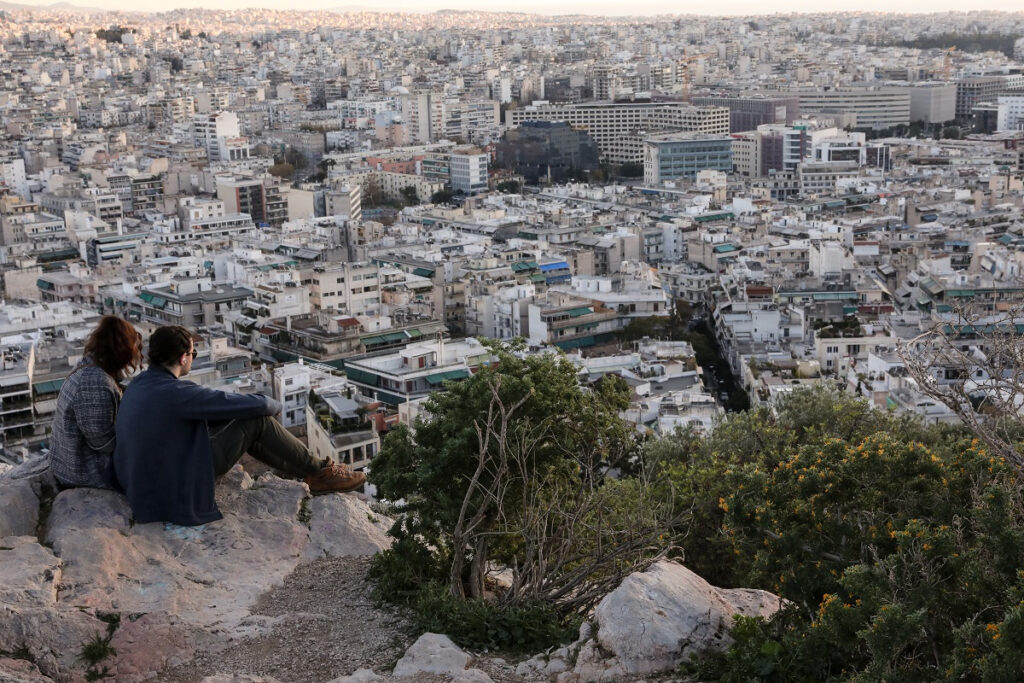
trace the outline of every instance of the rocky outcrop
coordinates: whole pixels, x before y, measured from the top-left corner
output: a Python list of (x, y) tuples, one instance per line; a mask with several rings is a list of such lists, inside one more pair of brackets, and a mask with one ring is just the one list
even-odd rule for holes
[(732, 642), (729, 632), (735, 615), (770, 617), (785, 604), (781, 598), (765, 591), (716, 588), (682, 565), (662, 560), (643, 572), (629, 576), (600, 602), (594, 613), (596, 629), (585, 623), (575, 644), (525, 661), (516, 669), (519, 675), (530, 678), (556, 678), (561, 683), (616, 680), (671, 670), (698, 653), (722, 650)]
[(470, 656), (460, 649), (445, 635), (425, 633), (410, 647), (396, 665), (392, 674), (397, 677), (408, 677), (420, 674), (457, 674), (465, 671), (472, 660)]
[[(60, 681), (82, 676), (88, 667), (124, 682), (152, 679), (160, 669), (186, 661), (198, 649), (213, 651), (234, 639), (259, 634), (266, 621), (252, 617), (249, 610), (256, 598), (290, 574), (298, 565), (324, 555), (373, 554), (388, 544), (383, 531), (391, 522), (375, 514), (357, 494), (335, 494), (312, 499), (305, 484), (265, 474), (255, 481), (239, 467), (218, 481), (217, 498), (225, 519), (195, 528), (165, 524), (134, 524), (126, 499), (116, 492), (93, 489), (69, 489), (56, 495), (37, 538), (41, 500), (54, 490), (46, 469), (34, 461), (10, 471), (0, 482), (0, 504), (4, 510), (0, 542), (0, 653), (15, 653), (22, 669), (31, 661), (36, 672)], [(99, 654), (110, 654), (94, 664), (82, 656), (85, 643), (100, 642)]]
[[(274, 683), (269, 671), (288, 681), (287, 666), (243, 667), (257, 649), (285, 637), (290, 646), (309, 629), (322, 635), (324, 621), (343, 621), (348, 613), (359, 627), (344, 631), (351, 643), (385, 632), (368, 627), (379, 619), (360, 583), (366, 571), (334, 573), (333, 583), (354, 586), (349, 592), (321, 588), (325, 568), (348, 568), (359, 562), (350, 557), (371, 555), (388, 546), (389, 520), (375, 513), (358, 494), (338, 494), (311, 498), (305, 484), (265, 474), (255, 480), (238, 467), (218, 481), (217, 498), (225, 519), (199, 527), (135, 523), (124, 497), (112, 491), (73, 489), (57, 493), (46, 468), (36, 461), (12, 469), (0, 481), (0, 681), (81, 681), (90, 672), (122, 683), (159, 679), (172, 671), (191, 671), (194, 675), (172, 680), (197, 680), (204, 674), (208, 683)], [(519, 664), (514, 671), (521, 678), (573, 683), (637, 679), (674, 668), (696, 653), (725, 648), (734, 615), (772, 616), (783, 604), (779, 598), (763, 591), (717, 589), (680, 564), (663, 561), (627, 578), (597, 606), (591, 623), (583, 623), (577, 641)], [(512, 679), (514, 665), (469, 655), (441, 634), (423, 634), (388, 672), (381, 662), (392, 662), (408, 641), (391, 631), (393, 653), (367, 662), (365, 646), (323, 668), (324, 679), (355, 668), (355, 672), (330, 683), (422, 680), (479, 683)], [(284, 601), (284, 607), (266, 610), (268, 598), (286, 592), (339, 608), (329, 614), (315, 613), (309, 602)], [(288, 664), (301, 669), (321, 644), (311, 644)], [(225, 657), (241, 651), (246, 656), (229, 658), (236, 665), (219, 668)], [(205, 658), (210, 666), (196, 667), (195, 660)]]

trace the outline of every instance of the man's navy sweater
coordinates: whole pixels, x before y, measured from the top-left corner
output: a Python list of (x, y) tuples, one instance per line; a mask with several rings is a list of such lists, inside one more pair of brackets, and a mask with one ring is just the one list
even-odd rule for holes
[(114, 467), (117, 479), (128, 497), (137, 523), (163, 521), (192, 526), (217, 520), (222, 517), (214, 499), (214, 474), (211, 445), (206, 422), (274, 415), (280, 408), (279, 402), (266, 396), (233, 394), (207, 388), (177, 377), (164, 367), (152, 366), (129, 383), (121, 401), (116, 421), (116, 447), (114, 455)]

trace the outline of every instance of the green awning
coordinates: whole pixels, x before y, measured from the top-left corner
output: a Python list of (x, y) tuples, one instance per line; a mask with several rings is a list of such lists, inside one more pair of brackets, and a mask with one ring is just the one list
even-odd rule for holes
[(417, 267), (413, 269), (413, 274), (423, 277), (434, 277), (435, 270), (422, 267)]
[(407, 338), (404, 332), (397, 332), (393, 333), (389, 333), (382, 335), (384, 341), (388, 342), (403, 341)]
[(54, 285), (50, 282), (42, 279), (38, 279), (36, 284), (39, 289), (46, 290), (54, 290)]
[(564, 341), (556, 341), (555, 345), (563, 350), (567, 350), (577, 348), (591, 346), (595, 344), (595, 339), (592, 335)]
[(534, 282), (545, 282), (547, 278), (543, 275), (538, 273), (534, 273), (529, 275), (529, 279)]
[(149, 292), (144, 291), (139, 293), (139, 298), (148, 303), (152, 301), (154, 295)]
[(589, 307), (578, 307), (569, 310), (567, 314), (571, 317), (577, 317), (589, 314), (593, 312)]
[(379, 385), (379, 376), (361, 369), (349, 366), (345, 368), (346, 376), (352, 381), (376, 387)]
[(376, 344), (384, 343), (385, 341), (384, 335), (373, 335), (375, 336), (365, 337), (362, 341), (364, 345), (368, 346)]
[(423, 333), (417, 328), (413, 329), (407, 330), (404, 332), (410, 337), (416, 337), (423, 336)]
[(40, 382), (33, 385), (33, 391), (35, 396), (58, 393), (65, 381), (63, 378), (62, 379), (58, 379)]
[(153, 296), (151, 301), (151, 305), (157, 308), (162, 308), (166, 305), (167, 301), (164, 297), (157, 296)]
[(464, 369), (456, 369), (427, 376), (426, 380), (431, 386), (435, 386), (447, 381), (466, 378), (470, 374), (468, 370)]

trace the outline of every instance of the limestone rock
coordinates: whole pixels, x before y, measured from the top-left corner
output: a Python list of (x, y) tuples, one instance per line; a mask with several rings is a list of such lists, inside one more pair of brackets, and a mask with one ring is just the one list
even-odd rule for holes
[(100, 610), (132, 613), (167, 612), (179, 615), (184, 621), (202, 626), (237, 621), (247, 616), (247, 606), (269, 586), (279, 582), (296, 567), (309, 533), (295, 518), (305, 493), (304, 484), (271, 478), (265, 486), (241, 489), (238, 480), (227, 477), (218, 488), (218, 501), (225, 500), (223, 520), (193, 528), (160, 523), (129, 526), (130, 512), (122, 495), (107, 491), (75, 489), (62, 492), (55, 501), (46, 532), (56, 554), (65, 560), (63, 601)]
[(0, 509), (3, 513), (0, 517), (0, 537), (11, 536), (34, 536), (39, 519), (39, 499), (30, 480), (26, 479), (2, 479), (0, 483)]
[(207, 676), (201, 679), (200, 683), (280, 683), (277, 678), (257, 676), (245, 674), (218, 674), (211, 676)]
[(34, 664), (26, 660), (16, 659), (0, 656), (0, 681), (7, 683), (53, 683), (54, 679), (43, 675)]
[(391, 540), (387, 533), (393, 521), (375, 513), (361, 497), (351, 494), (330, 494), (313, 498), (310, 504), (310, 541), (304, 554), (305, 561), (324, 556), (344, 557), (348, 556), (372, 555), (391, 546)]
[(473, 659), (460, 649), (445, 635), (425, 633), (409, 648), (394, 668), (393, 675), (397, 677), (406, 677), (421, 674), (456, 674), (465, 670)]
[(24, 651), (44, 675), (60, 680), (66, 680), (70, 671), (82, 671), (83, 667), (78, 657), (83, 645), (97, 635), (105, 634), (107, 625), (90, 614), (76, 609), (60, 610), (42, 607), (29, 608), (0, 605), (0, 651), (9, 652)]
[(558, 675), (556, 679), (559, 683), (586, 683), (592, 681), (613, 681), (621, 679), (627, 674), (626, 668), (618, 658), (608, 656), (593, 638), (582, 643), (573, 670)]
[(72, 488), (60, 492), (53, 501), (50, 515), (47, 521), (45, 537), (46, 542), (52, 546), (59, 544), (63, 539), (77, 535), (81, 532), (98, 528), (127, 531), (131, 525), (132, 515), (127, 499), (123, 494), (115, 491), (90, 488)]
[[(672, 669), (696, 652), (722, 649), (732, 641), (728, 633), (735, 614), (769, 616), (783, 606), (783, 601), (769, 592), (744, 590), (736, 591), (717, 589), (691, 571), (676, 563), (660, 561), (644, 572), (628, 576), (618, 588), (603, 599), (594, 612), (598, 624), (597, 645), (612, 654), (625, 673), (633, 675)], [(584, 680), (593, 672), (583, 672), (578, 661), (576, 670)]]
[(110, 644), (116, 654), (102, 664), (108, 667), (112, 678), (122, 683), (134, 683), (151, 678), (154, 671), (183, 663), (192, 657), (198, 648), (197, 643), (203, 636), (176, 616), (163, 613), (149, 613), (136, 618), (123, 618), (111, 639)]
[(333, 679), (327, 683), (371, 683), (382, 680), (382, 677), (370, 669), (360, 668), (348, 676), (344, 676)]
[(53, 606), (57, 600), (57, 591), (61, 576), (61, 562), (50, 550), (39, 544), (34, 536), (16, 536), (0, 538), (0, 604), (7, 606), (36, 607)]
[(8, 469), (0, 474), (3, 480), (12, 481), (25, 481), (29, 482), (37, 496), (50, 495), (56, 491), (56, 483), (49, 468), (49, 457), (45, 455), (38, 455), (28, 459), (23, 462)]
[(452, 676), (451, 683), (494, 683), (489, 675), (480, 669), (472, 668), (458, 672)]

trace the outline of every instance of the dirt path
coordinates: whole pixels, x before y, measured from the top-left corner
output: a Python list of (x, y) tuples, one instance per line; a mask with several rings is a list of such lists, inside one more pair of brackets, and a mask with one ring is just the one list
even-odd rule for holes
[(349, 674), (360, 668), (369, 668), (378, 673), (388, 673), (414, 639), (405, 620), (396, 612), (375, 607), (369, 596), (371, 588), (366, 579), (369, 558), (325, 558), (300, 567), (279, 586), (264, 594), (253, 608), (253, 614), (279, 618), (269, 634), (242, 641), (216, 654), (199, 654), (189, 663), (164, 672), (159, 679), (171, 683), (193, 683), (215, 673), (231, 673), (273, 677), (284, 683), (321, 683)]

